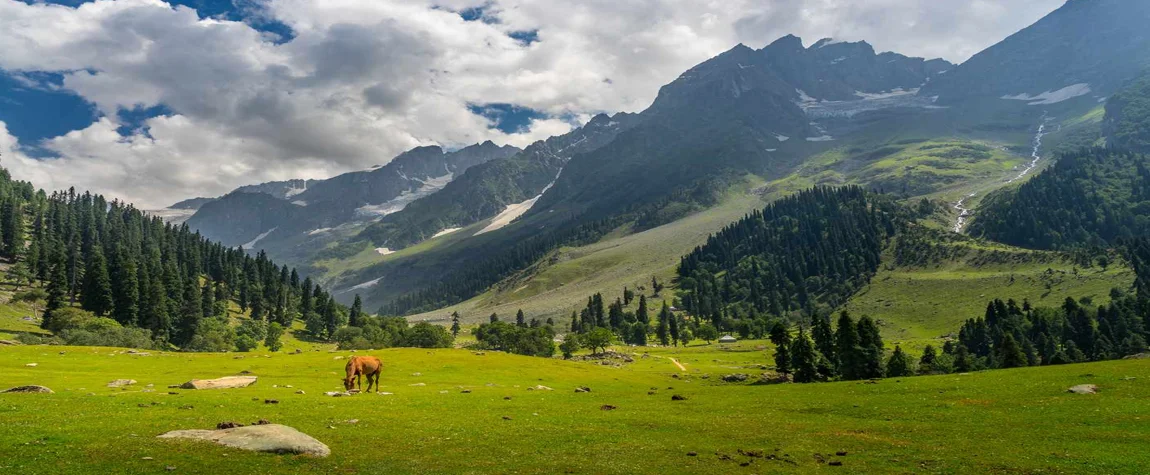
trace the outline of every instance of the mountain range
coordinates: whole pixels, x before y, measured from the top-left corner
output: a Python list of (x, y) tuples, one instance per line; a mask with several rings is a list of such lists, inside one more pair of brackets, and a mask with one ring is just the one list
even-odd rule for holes
[[(822, 39), (808, 46), (790, 34), (758, 50), (741, 44), (690, 69), (660, 89), (652, 105), (640, 113), (599, 114), (571, 132), (518, 149), (486, 142), (447, 153), (439, 147), (420, 147), (401, 154), (382, 167), (321, 180), (295, 180), (244, 187), (217, 199), (191, 199), (171, 207), (196, 210), (186, 223), (213, 240), (265, 251), (276, 260), (299, 266), (344, 300), (361, 293), (369, 304), (397, 314), (433, 310), (505, 288), (524, 286), (564, 260), (564, 250), (599, 245), (708, 213), (730, 200), (733, 189), (767, 201), (806, 186), (852, 184), (901, 193), (905, 198), (941, 200), (968, 210), (987, 194), (1038, 171), (1048, 150), (1104, 142), (1100, 126), (1102, 104), (1150, 65), (1150, 35), (1143, 26), (1150, 17), (1150, 4), (1115, 0), (1075, 0), (961, 64), (876, 51), (867, 43)], [(683, 236), (679, 246), (688, 252), (698, 238)], [(649, 268), (631, 270), (633, 279), (641, 282)]]

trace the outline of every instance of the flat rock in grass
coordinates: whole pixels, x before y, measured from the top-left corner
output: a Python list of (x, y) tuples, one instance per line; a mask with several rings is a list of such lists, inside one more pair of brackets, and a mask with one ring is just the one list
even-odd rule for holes
[(1080, 394), (1096, 394), (1098, 390), (1097, 386), (1092, 384), (1082, 384), (1071, 387), (1068, 390), (1069, 393)]
[(121, 387), (125, 386), (132, 385), (137, 383), (137, 381), (132, 379), (118, 379), (108, 383), (106, 387), (113, 388)]
[(10, 340), (0, 340), (0, 345), (9, 346), (13, 346), (20, 345), (20, 343), (16, 341)]
[(244, 450), (285, 454), (301, 454), (322, 457), (330, 456), (330, 448), (318, 440), (291, 427), (278, 424), (266, 424), (214, 430), (176, 430), (157, 436), (166, 439), (186, 439), (210, 441), (226, 446)]
[(25, 386), (21, 386), (10, 388), (6, 390), (0, 392), (1, 393), (44, 393), (51, 394), (55, 392), (50, 389), (44, 386), (32, 385)]
[(229, 376), (215, 379), (192, 380), (181, 385), (180, 388), (185, 389), (219, 389), (242, 388), (254, 384), (257, 380), (257, 376)]

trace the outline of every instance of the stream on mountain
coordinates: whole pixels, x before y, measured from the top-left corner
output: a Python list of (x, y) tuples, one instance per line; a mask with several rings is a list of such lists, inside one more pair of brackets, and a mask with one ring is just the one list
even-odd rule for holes
[[(1033, 141), (1031, 160), (1023, 170), (1016, 176), (1006, 181), (1004, 185), (1013, 183), (1023, 178), (1037, 167), (1041, 159), (1040, 149), (1044, 135), (1046, 135), (1046, 126), (1049, 119), (1046, 114), (1043, 114), (1042, 121), (1039, 126)], [(973, 214), (973, 210), (964, 206), (967, 200), (976, 196), (978, 192), (973, 192), (958, 200), (956, 204), (952, 207), (959, 212), (953, 230), (956, 233), (961, 233), (969, 218)]]

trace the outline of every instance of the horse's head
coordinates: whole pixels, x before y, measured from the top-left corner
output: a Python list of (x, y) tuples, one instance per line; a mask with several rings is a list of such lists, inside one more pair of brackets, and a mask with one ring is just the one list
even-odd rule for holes
[(349, 391), (353, 389), (354, 385), (354, 377), (348, 377), (342, 380), (342, 381), (345, 387), (345, 390)]

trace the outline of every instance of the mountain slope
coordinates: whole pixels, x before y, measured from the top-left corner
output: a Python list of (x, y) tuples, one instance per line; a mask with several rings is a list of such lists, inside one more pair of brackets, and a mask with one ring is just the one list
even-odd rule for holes
[(1106, 136), (1109, 145), (1116, 147), (1143, 153), (1150, 153), (1150, 73), (1143, 75), (1138, 79), (1115, 95), (1108, 99), (1105, 109), (1105, 116), (1102, 126), (1102, 134)]
[(1080, 96), (1105, 96), (1112, 93), (1150, 64), (1150, 31), (1145, 27), (1150, 20), (1150, 3), (1141, 1), (1116, 0), (1070, 0), (1063, 6), (1037, 22), (976, 55), (939, 79), (925, 86), (921, 93), (930, 96), (937, 95), (942, 104), (957, 104), (974, 99), (1015, 99), (1035, 106), (1052, 104)]
[(584, 126), (566, 134), (535, 143), (516, 155), (477, 166), (447, 185), (443, 190), (413, 202), (402, 210), (384, 217), (361, 233), (360, 237), (372, 241), (375, 245), (392, 249), (401, 249), (425, 240), (446, 229), (464, 227), (499, 214), (514, 204), (523, 202), (539, 194), (557, 179), (564, 167), (573, 156), (593, 150), (613, 140), (617, 134), (635, 125), (636, 117), (632, 114), (621, 113), (612, 117), (602, 114), (596, 116)]
[[(412, 201), (440, 189), (455, 176), (476, 165), (512, 155), (520, 151), (514, 147), (496, 145), (489, 141), (452, 152), (444, 152), (440, 147), (419, 147), (400, 155), (387, 165), (369, 171), (353, 172), (322, 180), (275, 182), (271, 188), (279, 191), (283, 197), (249, 191), (268, 188), (268, 184), (241, 188), (214, 203), (204, 204), (186, 223), (207, 236), (231, 245), (238, 245), (252, 240), (263, 233), (275, 229), (260, 242), (275, 257), (287, 257), (285, 246), (290, 246), (300, 236), (314, 231), (334, 228), (359, 220), (364, 221), (399, 210)], [(236, 217), (245, 217), (247, 221), (237, 224)], [(285, 187), (299, 185), (284, 193)]]

